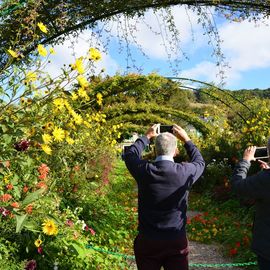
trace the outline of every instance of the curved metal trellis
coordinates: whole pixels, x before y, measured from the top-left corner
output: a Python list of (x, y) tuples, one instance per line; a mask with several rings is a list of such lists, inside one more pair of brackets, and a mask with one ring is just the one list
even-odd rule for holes
[[(231, 98), (242, 106), (246, 109), (252, 114), (254, 114), (254, 113), (247, 105), (237, 98), (231, 94), (224, 90), (216, 86), (209, 83), (194, 79), (192, 79), (181, 77), (166, 77), (166, 78), (171, 80), (188, 81), (192, 83), (198, 83), (203, 85), (207, 87), (210, 87), (221, 92), (227, 96)], [(210, 93), (204, 91), (200, 88), (193, 87), (189, 86), (181, 85), (182, 88), (188, 89), (196, 91), (199, 91), (222, 103), (226, 106), (228, 107), (235, 113), (245, 122), (247, 121), (245, 117), (237, 111), (235, 111), (233, 107), (231, 105), (220, 98), (210, 94)]]

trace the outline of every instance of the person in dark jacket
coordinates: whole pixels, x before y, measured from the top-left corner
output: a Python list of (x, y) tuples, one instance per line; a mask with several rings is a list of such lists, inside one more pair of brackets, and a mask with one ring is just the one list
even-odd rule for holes
[[(239, 195), (248, 198), (255, 199), (255, 215), (253, 225), (253, 237), (251, 247), (254, 253), (257, 255), (259, 268), (261, 270), (270, 270), (270, 169), (267, 163), (260, 160), (258, 160), (261, 164), (262, 170), (256, 174), (251, 176), (247, 176), (247, 174), (251, 164), (251, 161), (255, 160), (254, 155), (256, 150), (256, 146), (250, 146), (244, 151), (243, 158), (235, 167), (231, 181), (233, 191)], [(268, 148), (269, 151), (269, 145)]]
[[(156, 134), (157, 124), (147, 130), (146, 135), (136, 140), (136, 142), (125, 151), (124, 158), (127, 168), (136, 181), (138, 186), (138, 217), (139, 221), (138, 230), (138, 234), (134, 241), (134, 250), (137, 266), (139, 270), (159, 270), (163, 266), (165, 270), (184, 270), (188, 269), (188, 244), (185, 227), (187, 220), (186, 213), (187, 209), (189, 189), (202, 174), (205, 166), (205, 163), (198, 149), (192, 142), (184, 129), (177, 125), (173, 125), (173, 134), (168, 132)], [(173, 158), (177, 151), (177, 138), (183, 142), (188, 155), (190, 158), (190, 162), (175, 163)], [(150, 139), (156, 137), (155, 144), (156, 158), (154, 162), (150, 162), (141, 158), (141, 154), (149, 143)]]

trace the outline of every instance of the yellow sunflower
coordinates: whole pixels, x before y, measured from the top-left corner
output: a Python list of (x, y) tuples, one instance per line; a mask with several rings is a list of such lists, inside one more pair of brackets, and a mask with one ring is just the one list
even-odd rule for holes
[(46, 133), (42, 135), (42, 138), (45, 144), (50, 144), (52, 141), (52, 136), (47, 133)]
[(52, 153), (52, 150), (50, 146), (46, 144), (42, 144), (41, 147), (44, 152), (49, 155), (53, 154)]
[(39, 44), (37, 47), (38, 52), (41, 56), (46, 57), (47, 55), (47, 51), (44, 47), (43, 45)]
[(47, 235), (56, 235), (58, 233), (58, 229), (57, 226), (54, 221), (50, 219), (46, 219), (42, 225), (43, 226), (42, 230), (43, 228), (43, 233)]
[(90, 48), (89, 51), (89, 59), (95, 61), (99, 61), (101, 58), (101, 54), (98, 50), (94, 48)]
[(37, 25), (42, 32), (47, 33), (48, 32), (46, 27), (42, 22), (38, 22), (40, 23), (37, 23)]
[(56, 141), (60, 142), (64, 140), (65, 136), (65, 132), (62, 128), (56, 127), (55, 127), (52, 133), (55, 141)]

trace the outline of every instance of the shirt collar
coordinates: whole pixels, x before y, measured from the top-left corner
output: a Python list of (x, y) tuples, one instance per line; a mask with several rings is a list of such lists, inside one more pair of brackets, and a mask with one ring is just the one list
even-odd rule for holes
[(163, 161), (166, 160), (174, 162), (174, 160), (172, 156), (166, 155), (159, 155), (161, 156), (157, 156), (155, 160), (155, 162), (159, 161)]

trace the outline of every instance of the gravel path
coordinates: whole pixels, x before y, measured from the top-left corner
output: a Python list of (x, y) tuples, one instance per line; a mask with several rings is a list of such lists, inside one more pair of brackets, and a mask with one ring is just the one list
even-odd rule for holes
[[(221, 246), (220, 246), (216, 244), (204, 244), (196, 242), (190, 241), (189, 240), (189, 245), (190, 249), (189, 254), (189, 263), (202, 264), (216, 264), (231, 263), (231, 260), (228, 258), (224, 258), (221, 251)], [(191, 267), (188, 269), (193, 270), (214, 270), (212, 269), (219, 270), (224, 270), (228, 269), (237, 270), (243, 270), (246, 269), (242, 267), (240, 268), (235, 267), (231, 268), (227, 268), (221, 267), (222, 268), (196, 267)], [(198, 212), (190, 211), (188, 213), (188, 217), (192, 217), (198, 214)], [(129, 270), (133, 270), (137, 269), (135, 263), (133, 262), (130, 266)]]

